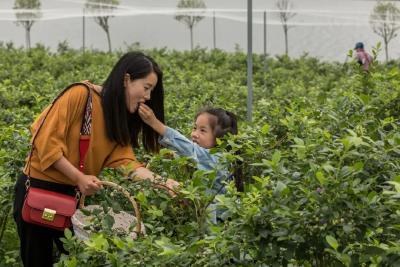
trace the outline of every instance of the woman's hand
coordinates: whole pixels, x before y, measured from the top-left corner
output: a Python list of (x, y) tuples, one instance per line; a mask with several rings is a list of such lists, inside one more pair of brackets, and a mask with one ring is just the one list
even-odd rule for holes
[(75, 167), (63, 156), (53, 164), (55, 168), (69, 178), (73, 183), (73, 184), (77, 185), (81, 193), (85, 195), (92, 195), (97, 191), (102, 188), (101, 182), (96, 176), (90, 175), (86, 175), (81, 172)]
[(80, 192), (84, 195), (91, 195), (95, 193), (102, 188), (101, 182), (96, 176), (90, 175), (86, 175), (82, 174), (82, 175), (78, 177), (77, 181), (77, 185), (79, 189)]
[(156, 131), (156, 132), (162, 136), (164, 135), (166, 128), (166, 126), (161, 122), (157, 119), (152, 109), (145, 104), (144, 103), (140, 103), (138, 111), (139, 115), (143, 121)]

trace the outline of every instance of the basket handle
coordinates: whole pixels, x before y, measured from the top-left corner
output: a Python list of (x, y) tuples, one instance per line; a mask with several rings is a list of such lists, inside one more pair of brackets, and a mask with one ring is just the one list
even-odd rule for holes
[[(113, 188), (119, 191), (127, 198), (128, 198), (134, 209), (137, 222), (136, 226), (135, 231), (137, 235), (141, 234), (141, 227), (142, 219), (140, 211), (138, 206), (135, 200), (134, 199), (126, 189), (119, 185), (115, 183), (108, 181), (101, 181), (101, 185), (108, 186)], [(79, 202), (79, 208), (84, 208), (85, 195), (82, 195)]]

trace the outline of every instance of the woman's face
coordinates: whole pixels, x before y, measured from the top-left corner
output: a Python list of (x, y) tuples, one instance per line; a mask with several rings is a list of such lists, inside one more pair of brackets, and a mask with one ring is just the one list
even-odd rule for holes
[(128, 74), (125, 75), (124, 86), (125, 84), (125, 92), (126, 102), (127, 108), (130, 113), (134, 113), (138, 108), (140, 103), (144, 103), (149, 100), (150, 100), (150, 96), (152, 91), (156, 85), (158, 78), (155, 72), (152, 72), (143, 78), (131, 80), (132, 77)]
[(207, 113), (201, 113), (197, 118), (191, 134), (192, 140), (193, 142), (198, 144), (201, 147), (208, 149), (214, 147), (216, 139), (211, 126), (210, 121), (210, 116), (214, 116)]

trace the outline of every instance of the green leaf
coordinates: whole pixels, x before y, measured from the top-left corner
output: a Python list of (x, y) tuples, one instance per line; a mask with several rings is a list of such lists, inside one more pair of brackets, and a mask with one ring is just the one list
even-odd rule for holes
[(261, 187), (265, 187), (269, 184), (270, 178), (269, 176), (263, 177), (262, 178), (257, 176), (252, 176), (252, 179), (256, 181), (256, 182), (260, 184)]
[(367, 104), (370, 102), (371, 98), (369, 95), (364, 94), (360, 94), (360, 96), (359, 96), (365, 106)]
[(278, 195), (282, 193), (287, 187), (288, 186), (280, 181), (278, 181), (275, 188), (273, 193), (275, 194), (273, 195)]
[(354, 145), (356, 147), (360, 146), (360, 145), (365, 143), (363, 142), (362, 138), (356, 136), (352, 136), (347, 138), (349, 140), (350, 144)]
[(76, 267), (77, 265), (77, 260), (75, 256), (73, 256), (73, 257), (69, 259), (67, 263), (67, 267)]
[(370, 192), (367, 197), (368, 199), (368, 204), (372, 204), (377, 202), (378, 199), (377, 194), (377, 193), (373, 191), (374, 192)]
[(147, 199), (145, 195), (142, 191), (140, 191), (136, 194), (136, 198), (137, 198), (139, 202), (144, 204), (147, 203)]
[(64, 231), (64, 234), (67, 239), (71, 239), (72, 237), (72, 233), (70, 229), (66, 228)]
[(164, 256), (170, 256), (178, 254), (180, 250), (180, 246), (173, 244), (167, 237), (163, 237), (160, 239), (155, 241), (156, 245), (160, 247), (163, 251), (157, 255)]
[(400, 183), (398, 182), (393, 181), (389, 181), (386, 183), (393, 185), (395, 188), (396, 192), (399, 192), (400, 194)]
[(316, 177), (320, 184), (323, 185), (326, 183), (326, 178), (325, 178), (323, 173), (320, 171), (319, 170), (316, 174)]
[(278, 150), (276, 150), (273, 155), (272, 157), (272, 161), (273, 165), (277, 165), (277, 162), (278, 164), (281, 158), (281, 152)]
[(107, 239), (101, 234), (99, 234), (94, 236), (90, 239), (86, 241), (85, 242), (87, 246), (99, 251), (102, 250), (107, 250), (109, 246)]
[(148, 211), (148, 212), (154, 216), (157, 217), (162, 217), (163, 215), (163, 211), (156, 208), (157, 207), (151, 207), (153, 208)]
[(269, 124), (265, 124), (261, 129), (261, 133), (265, 135), (268, 133), (270, 128)]
[(115, 245), (120, 249), (124, 249), (125, 247), (125, 243), (119, 238), (113, 238), (112, 240)]
[(111, 229), (113, 226), (115, 222), (114, 218), (111, 215), (107, 214), (106, 214), (103, 219), (105, 224), (107, 228)]
[(335, 170), (335, 168), (331, 165), (328, 163), (324, 163), (326, 164), (322, 165), (322, 167), (325, 171), (329, 173), (330, 172), (334, 172)]
[(364, 163), (362, 162), (358, 162), (354, 164), (353, 167), (355, 170), (355, 171), (359, 171), (363, 170), (364, 166)]
[(343, 226), (343, 231), (347, 234), (349, 234), (353, 232), (353, 227), (350, 225), (347, 224)]
[(329, 235), (327, 235), (326, 238), (327, 243), (335, 250), (337, 251), (337, 249), (339, 245), (337, 241), (333, 236)]
[(300, 146), (304, 146), (304, 141), (301, 139), (296, 137), (293, 139), (296, 144)]

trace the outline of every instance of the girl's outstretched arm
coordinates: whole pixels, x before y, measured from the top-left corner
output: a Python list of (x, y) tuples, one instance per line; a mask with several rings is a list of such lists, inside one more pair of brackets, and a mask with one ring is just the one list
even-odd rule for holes
[(155, 130), (162, 138), (159, 138), (159, 143), (164, 146), (177, 152), (178, 155), (191, 157), (204, 169), (208, 169), (212, 168), (211, 165), (218, 163), (218, 156), (210, 154), (209, 149), (204, 148), (195, 143), (187, 138), (177, 131), (165, 125), (156, 118), (151, 108), (146, 105), (141, 103), (139, 107), (139, 114), (143, 121)]

